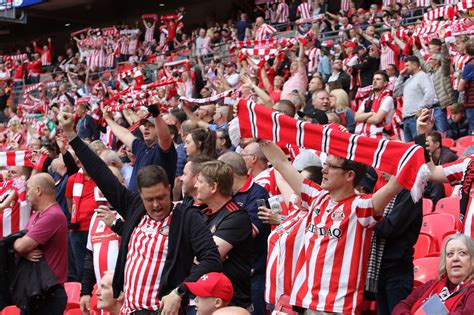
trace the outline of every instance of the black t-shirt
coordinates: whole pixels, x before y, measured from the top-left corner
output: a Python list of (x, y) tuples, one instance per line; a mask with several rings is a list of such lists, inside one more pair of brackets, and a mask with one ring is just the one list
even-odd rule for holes
[(247, 307), (251, 304), (250, 291), (251, 261), (252, 255), (252, 230), (250, 218), (246, 211), (241, 208), (231, 200), (225, 206), (214, 214), (208, 215), (206, 223), (212, 234), (230, 243), (233, 247), (227, 255), (228, 257), (223, 263), (223, 272), (232, 282), (234, 289), (234, 295), (230, 304), (236, 306)]

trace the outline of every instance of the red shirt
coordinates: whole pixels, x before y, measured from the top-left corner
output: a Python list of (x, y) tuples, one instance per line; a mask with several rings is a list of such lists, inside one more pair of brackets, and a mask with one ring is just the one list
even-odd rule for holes
[(68, 264), (67, 257), (67, 223), (65, 215), (59, 205), (56, 203), (47, 208), (41, 215), (38, 210), (31, 217), (26, 227), (28, 231), (26, 235), (40, 244), (43, 255), (47, 263), (55, 274), (59, 282), (63, 283), (67, 281), (67, 270)]
[(27, 68), (28, 70), (29, 75), (33, 75), (36, 76), (40, 74), (41, 72), (42, 63), (41, 60), (37, 60), (29, 63)]
[[(79, 231), (88, 231), (91, 219), (94, 213), (94, 209), (96, 208), (96, 203), (94, 193), (94, 189), (96, 185), (93, 180), (84, 178), (84, 186), (82, 191), (82, 195), (79, 209), (76, 209), (77, 211), (76, 217), (79, 224)], [(77, 174), (73, 174), (75, 175), (70, 176), (67, 183), (65, 196), (68, 198), (73, 198), (73, 192), (74, 180)]]

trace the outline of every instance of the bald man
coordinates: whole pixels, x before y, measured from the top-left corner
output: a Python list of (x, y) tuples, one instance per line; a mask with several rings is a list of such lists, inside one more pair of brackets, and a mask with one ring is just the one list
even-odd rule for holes
[[(28, 231), (26, 235), (16, 240), (14, 244), (15, 251), (21, 256), (33, 262), (37, 262), (44, 258), (46, 262), (56, 276), (58, 283), (63, 284), (67, 281), (67, 222), (64, 214), (55, 197), (55, 183), (52, 177), (46, 173), (41, 173), (32, 176), (27, 183), (27, 198), (31, 205), (36, 211), (31, 217), (26, 227)], [(63, 286), (56, 286), (48, 292), (44, 300), (37, 309), (29, 310), (28, 314), (45, 314), (58, 315), (63, 314), (67, 303), (67, 296)]]
[(221, 308), (217, 310), (212, 314), (214, 315), (250, 315), (249, 311), (246, 309), (241, 307), (231, 306), (226, 306), (228, 307)]

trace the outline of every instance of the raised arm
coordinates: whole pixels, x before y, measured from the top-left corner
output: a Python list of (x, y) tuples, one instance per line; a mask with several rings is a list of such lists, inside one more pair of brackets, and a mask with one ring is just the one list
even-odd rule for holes
[(155, 104), (148, 106), (148, 110), (155, 119), (155, 127), (158, 138), (158, 142), (161, 149), (165, 151), (169, 149), (173, 144), (171, 134), (167, 124), (165, 122), (160, 114), (160, 111), (157, 104), (159, 102), (155, 102)]
[(270, 141), (261, 141), (261, 148), (269, 162), (282, 176), (297, 195), (301, 194), (301, 188), (304, 178), (291, 164), (282, 150), (274, 143)]
[(140, 198), (138, 195), (131, 192), (124, 187), (108, 167), (106, 163), (95, 154), (77, 135), (73, 127), (72, 114), (61, 112), (58, 117), (61, 127), (68, 138), (71, 146), (74, 150), (78, 158), (81, 162), (84, 168), (113, 207), (119, 212), (122, 217), (127, 217), (127, 212), (131, 210), (130, 206), (134, 203), (134, 199)]
[(384, 210), (387, 205), (393, 198), (396, 195), (401, 191), (403, 187), (398, 183), (395, 176), (392, 176), (388, 183), (380, 189), (372, 196), (372, 200), (375, 214), (377, 216), (383, 216)]
[(104, 119), (111, 129), (113, 134), (123, 143), (127, 146), (127, 147), (132, 148), (132, 144), (135, 139), (135, 136), (127, 129), (121, 126), (117, 123), (114, 120), (111, 114), (107, 112), (106, 111), (104, 106), (102, 106), (102, 110)]

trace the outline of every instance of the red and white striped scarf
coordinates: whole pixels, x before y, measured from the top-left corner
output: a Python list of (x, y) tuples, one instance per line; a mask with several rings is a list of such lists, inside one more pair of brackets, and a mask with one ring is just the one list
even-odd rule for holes
[(197, 104), (201, 105), (215, 103), (222, 101), (225, 98), (230, 96), (235, 90), (236, 89), (231, 89), (221, 93), (205, 98), (189, 98), (184, 96), (180, 97), (180, 100), (192, 104)]
[(446, 5), (448, 6), (442, 6), (427, 12), (423, 15), (423, 19), (424, 21), (428, 21), (435, 20), (439, 18), (450, 17), (448, 18), (452, 20), (456, 14), (456, 9), (452, 6)]
[(125, 78), (134, 76), (136, 72), (140, 70), (138, 67), (134, 67), (134, 68), (124, 71), (123, 71), (117, 76), (121, 79), (125, 79)]
[(269, 39), (251, 40), (239, 41), (235, 42), (235, 47), (240, 48), (246, 47), (265, 46), (274, 45), (278, 43), (278, 40), (275, 38), (271, 38)]
[(24, 166), (33, 168), (41, 170), (45, 161), (47, 156), (42, 154), (38, 154), (28, 150), (24, 151), (16, 151), (0, 152), (0, 167), (17, 166)]
[(474, 0), (462, 0), (462, 1), (457, 3), (457, 7), (456, 5), (458, 11), (466, 11), (474, 7)]
[(84, 175), (82, 167), (76, 174), (74, 179), (73, 188), (73, 207), (71, 215), (71, 223), (76, 223), (77, 221), (77, 212), (80, 208), (80, 204), (82, 196), (83, 196), (84, 180)]
[(430, 25), (424, 26), (426, 27), (417, 28), (413, 34), (413, 36), (428, 35), (430, 34), (439, 32), (442, 28), (446, 27), (451, 22), (443, 21), (430, 21)]
[(240, 53), (246, 56), (268, 56), (268, 57), (277, 55), (279, 51), (278, 49), (259, 49), (243, 48)]
[(302, 18), (295, 21), (296, 24), (299, 25), (306, 24), (310, 24), (321, 21), (322, 20), (325, 18), (324, 14), (317, 14), (319, 15), (309, 18)]
[(82, 33), (88, 32), (91, 28), (90, 27), (86, 27), (88, 28), (81, 29), (77, 31), (71, 33), (70, 36), (73, 37)]
[(264, 106), (240, 99), (237, 103), (239, 125), (242, 138), (260, 138), (315, 150), (368, 165), (396, 176), (399, 183), (411, 192), (412, 197), (415, 201), (420, 199), (430, 170), (425, 163), (424, 150), (421, 146), (396, 141), (382, 140), (347, 133), (324, 126), (309, 123), (297, 120), (274, 111)]
[(131, 109), (137, 107), (143, 106), (147, 106), (150, 104), (149, 103), (148, 99), (142, 99), (144, 100), (137, 101), (133, 103), (117, 105), (113, 106), (108, 106), (106, 109), (107, 112), (115, 112), (122, 111), (127, 109)]

